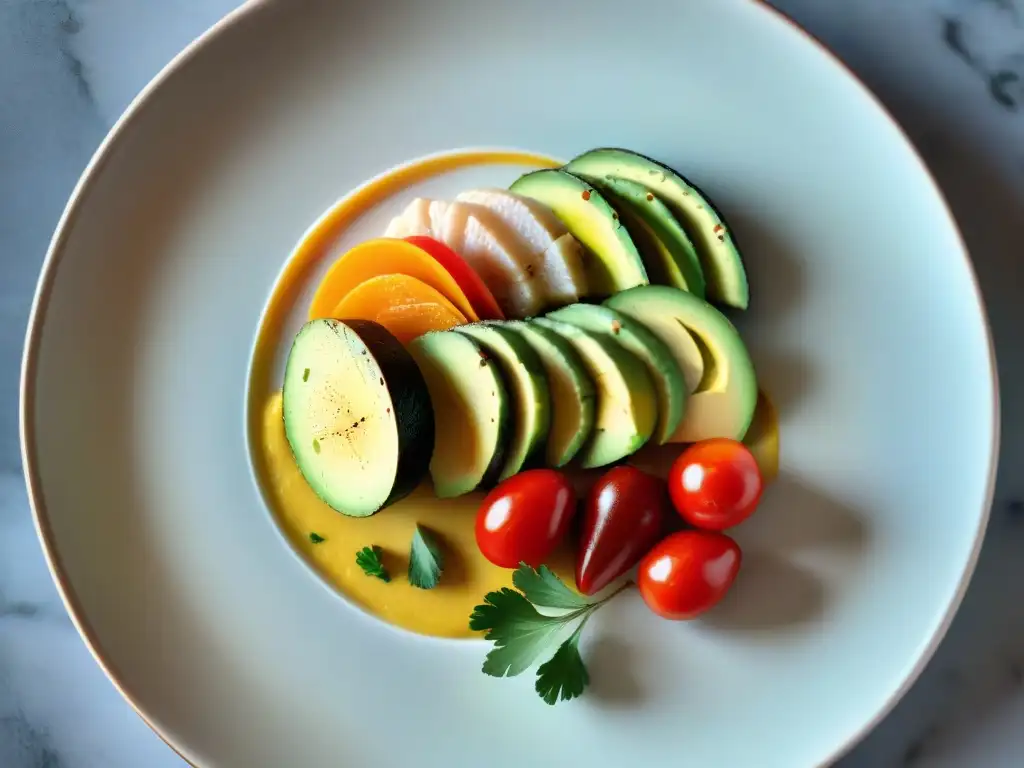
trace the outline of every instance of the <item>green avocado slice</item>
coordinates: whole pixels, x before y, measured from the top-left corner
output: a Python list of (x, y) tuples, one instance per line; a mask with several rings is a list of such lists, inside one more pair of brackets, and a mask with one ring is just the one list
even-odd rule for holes
[(632, 151), (616, 148), (593, 149), (577, 157), (566, 166), (566, 171), (588, 177), (625, 179), (642, 185), (666, 204), (689, 235), (698, 252), (707, 286), (707, 298), (712, 301), (739, 309), (747, 309), (749, 302), (749, 286), (740, 250), (725, 219), (701, 190), (671, 168)]
[(658, 422), (653, 439), (660, 444), (666, 443), (678, 426), (684, 415), (687, 388), (681, 368), (667, 345), (644, 325), (630, 317), (607, 307), (597, 305), (573, 304), (548, 314), (549, 318), (567, 323), (601, 335), (605, 338), (618, 344), (638, 357), (646, 366), (657, 391)]
[(587, 296), (603, 298), (622, 290), (649, 283), (648, 277), (641, 257), (627, 230), (619, 222), (618, 213), (592, 185), (563, 170), (547, 169), (529, 173), (521, 177), (511, 185), (510, 191), (535, 199), (550, 208), (565, 225), (569, 231), (586, 249), (584, 267), (587, 279)]
[(695, 337), (709, 358), (705, 362), (704, 377), (700, 386), (688, 399), (686, 414), (668, 442), (694, 442), (715, 437), (726, 437), (742, 441), (753, 419), (758, 397), (758, 386), (751, 358), (737, 330), (722, 313), (706, 302), (689, 293), (665, 286), (647, 286), (623, 292), (606, 301), (605, 305), (639, 321), (670, 347), (691, 342)]
[[(619, 212), (627, 229), (639, 245), (643, 238), (657, 240), (646, 248), (640, 248), (650, 280), (689, 291), (702, 299), (705, 295), (705, 280), (699, 257), (688, 235), (670, 210), (656, 195), (640, 184), (623, 178), (591, 176), (581, 174), (581, 178), (593, 184)], [(643, 225), (642, 233), (637, 237), (637, 231)]]
[(497, 365), (512, 397), (512, 430), (504, 465), (498, 479), (503, 481), (523, 470), (543, 465), (551, 415), (551, 398), (545, 370), (537, 353), (516, 333), (494, 323), (475, 323), (456, 327), (452, 331), (472, 338)]
[(409, 345), (409, 351), (423, 375), (433, 404), (435, 432), (430, 469), (435, 495), (440, 498), (456, 497), (479, 488), (486, 489), (496, 484), (504, 463), (512, 424), (510, 401), (506, 386), (495, 362), (490, 360), (474, 340), (464, 335), (445, 331), (428, 333), (413, 340)]
[(655, 388), (645, 365), (634, 355), (617, 344), (599, 335), (570, 324), (546, 318), (537, 318), (529, 322), (555, 332), (570, 342), (580, 355), (597, 390), (595, 425), (591, 435), (577, 454), (577, 462), (584, 468), (604, 466), (633, 454), (651, 438), (657, 421), (657, 409)]
[(593, 431), (595, 415), (596, 390), (585, 364), (572, 344), (558, 334), (538, 324), (522, 321), (497, 321), (500, 325), (520, 335), (536, 351), (544, 366), (552, 400), (552, 415), (546, 450), (546, 464), (551, 467), (562, 467), (574, 458)]

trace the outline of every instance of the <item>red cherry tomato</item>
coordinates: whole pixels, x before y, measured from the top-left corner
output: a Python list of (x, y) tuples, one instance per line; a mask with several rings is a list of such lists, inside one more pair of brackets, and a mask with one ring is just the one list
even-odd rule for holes
[(534, 469), (514, 475), (498, 485), (486, 496), (478, 511), (475, 528), (477, 543), (482, 554), (491, 562), (501, 567), (514, 568), (524, 562), (536, 568), (542, 564), (564, 537), (575, 509), (575, 494), (567, 477), (559, 472), (547, 469)]
[(460, 255), (443, 243), (427, 236), (413, 235), (404, 239), (427, 253), (445, 269), (457, 283), (474, 309), (482, 320), (494, 319), (499, 320), (506, 319), (490, 290), (478, 274)]
[(637, 582), (642, 597), (651, 610), (664, 618), (675, 620), (692, 619), (716, 605), (731, 587), (740, 567), (742, 556), (740, 548), (733, 539), (722, 533), (707, 531), (682, 531), (669, 536), (656, 545), (642, 560), (639, 568)]
[(632, 466), (618, 466), (605, 473), (592, 487), (586, 502), (577, 557), (575, 574), (577, 587), (584, 595), (593, 595), (634, 566), (659, 538), (670, 507), (667, 490), (663, 481)]
[(715, 438), (696, 443), (685, 450), (672, 465), (668, 478), (669, 491), (675, 508), (686, 521), (697, 527), (712, 530), (722, 530), (737, 525), (749, 517), (759, 504), (763, 489), (761, 472), (753, 455), (747, 447), (741, 443), (727, 438)]

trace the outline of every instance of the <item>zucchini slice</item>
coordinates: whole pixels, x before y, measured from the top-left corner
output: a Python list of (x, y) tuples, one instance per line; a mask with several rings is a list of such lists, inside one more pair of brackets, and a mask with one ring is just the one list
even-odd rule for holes
[(298, 467), (311, 488), (334, 510), (353, 517), (366, 517), (404, 497), (418, 485), (426, 473), (434, 439), (434, 420), (426, 384), (411, 356), (387, 330), (372, 321), (319, 319), (308, 322), (296, 335), (287, 360), (282, 397), (285, 432)]

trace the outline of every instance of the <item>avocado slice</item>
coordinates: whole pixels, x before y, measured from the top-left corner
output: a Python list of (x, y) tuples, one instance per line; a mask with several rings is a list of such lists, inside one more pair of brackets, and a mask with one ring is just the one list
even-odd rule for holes
[(626, 179), (641, 184), (666, 204), (689, 235), (697, 249), (707, 286), (706, 294), (709, 300), (739, 309), (747, 309), (749, 302), (749, 287), (740, 251), (724, 218), (701, 190), (672, 169), (649, 158), (628, 150), (615, 148), (593, 149), (577, 157), (565, 167), (569, 172), (589, 177)]
[(645, 444), (653, 433), (657, 420), (656, 392), (646, 366), (634, 355), (618, 344), (599, 335), (570, 324), (547, 318), (537, 318), (529, 322), (558, 334), (571, 343), (583, 360), (590, 377), (596, 385), (597, 393), (594, 430), (577, 455), (577, 462), (584, 468), (600, 467), (612, 463), (632, 454)]
[(706, 302), (686, 292), (664, 286), (647, 286), (623, 292), (609, 299), (605, 305), (641, 322), (670, 347), (689, 344), (696, 338), (707, 354), (703, 379), (697, 391), (689, 397), (685, 415), (669, 442), (694, 442), (714, 437), (727, 437), (742, 441), (752, 421), (758, 397), (757, 381), (750, 356), (737, 330), (722, 313)]
[(552, 415), (546, 450), (546, 464), (552, 467), (562, 467), (576, 455), (593, 430), (595, 417), (596, 389), (583, 361), (571, 343), (548, 328), (524, 321), (507, 321), (499, 324), (520, 335), (540, 357), (546, 373), (552, 402)]
[(678, 426), (683, 417), (686, 397), (686, 385), (681, 368), (665, 343), (642, 324), (625, 315), (610, 308), (596, 305), (574, 304), (547, 314), (549, 318), (567, 323), (600, 335), (611, 341), (616, 342), (639, 358), (645, 364), (654, 384), (657, 394), (658, 420), (654, 438), (660, 444), (666, 443)]
[(429, 332), (409, 343), (409, 351), (423, 375), (433, 405), (435, 438), (429, 466), (436, 496), (440, 498), (457, 497), (478, 488), (489, 488), (495, 484), (503, 466), (512, 424), (511, 399), (497, 366), (472, 338), (451, 332)]
[(510, 185), (510, 191), (536, 200), (549, 207), (587, 251), (584, 262), (588, 295), (602, 297), (649, 282), (643, 262), (629, 233), (620, 223), (618, 213), (592, 185), (567, 172), (557, 169), (545, 169), (526, 174)]
[(645, 221), (627, 209), (621, 209), (620, 214), (621, 220), (629, 232), (644, 261), (650, 284), (670, 285), (686, 290), (686, 280), (680, 272), (672, 253)]
[(468, 336), (478, 343), (484, 353), (495, 360), (512, 396), (513, 417), (511, 434), (505, 461), (498, 479), (504, 480), (523, 470), (543, 465), (547, 437), (550, 429), (551, 411), (551, 398), (546, 374), (540, 358), (530, 345), (514, 332), (495, 324), (476, 323), (457, 327), (452, 331)]
[(637, 243), (636, 231), (641, 223), (645, 226), (644, 234), (649, 240), (652, 235), (656, 241), (654, 248), (640, 249), (650, 279), (688, 291), (701, 298), (705, 297), (705, 280), (698, 254), (688, 235), (667, 206), (652, 192), (642, 185), (627, 179), (612, 177), (590, 176), (581, 173), (580, 177), (594, 185), (616, 209)]
[(377, 323), (360, 320), (317, 319), (304, 324), (294, 339), (286, 364), (282, 397), (284, 431), (300, 472), (314, 492), (333, 509), (348, 516), (366, 517), (404, 497), (420, 483), (427, 471), (434, 440), (434, 418), (425, 380), (410, 355), (394, 336)]

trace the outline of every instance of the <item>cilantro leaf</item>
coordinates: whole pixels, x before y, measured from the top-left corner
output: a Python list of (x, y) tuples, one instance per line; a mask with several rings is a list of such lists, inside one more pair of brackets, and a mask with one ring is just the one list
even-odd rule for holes
[[(483, 603), (475, 607), (470, 617), (470, 630), (486, 632), (485, 639), (493, 642), (494, 646), (487, 655), (482, 668), (483, 673), (497, 677), (512, 677), (520, 674), (543, 657), (548, 657), (538, 668), (535, 690), (550, 705), (580, 696), (589, 683), (589, 675), (579, 649), (579, 643), (585, 625), (594, 611), (627, 588), (625, 583), (612, 593), (598, 600), (592, 600), (576, 593), (559, 579), (549, 568), (542, 566), (536, 570), (522, 562), (513, 575), (513, 583), (520, 591), (507, 588), (486, 594)], [(567, 611), (560, 615), (544, 615), (537, 610), (537, 605), (548, 608), (560, 608)], [(572, 631), (568, 638), (559, 643), (571, 627)]]
[(309, 540), (314, 544), (319, 544), (327, 540), (316, 532), (311, 532), (309, 535)]
[(544, 607), (580, 610), (591, 604), (590, 600), (569, 588), (546, 566), (542, 565), (536, 570), (522, 562), (513, 575), (513, 583), (532, 604)]
[(438, 584), (444, 566), (443, 553), (436, 539), (426, 530), (417, 524), (411, 544), (408, 578), (411, 585), (423, 589), (432, 589)]
[(583, 619), (570, 637), (563, 642), (553, 656), (539, 667), (535, 687), (536, 692), (550, 705), (556, 704), (559, 700), (570, 700), (581, 695), (584, 689), (589, 683), (589, 675), (579, 651), (579, 641), (587, 618)]
[(379, 546), (368, 546), (357, 552), (355, 557), (357, 565), (369, 576), (374, 576), (386, 582), (390, 582), (390, 576), (383, 564), (381, 559), (382, 551)]
[(487, 655), (482, 668), (484, 673), (495, 677), (512, 676), (520, 674), (531, 666), (544, 653), (551, 650), (561, 629), (576, 616), (552, 617), (541, 615), (522, 594), (506, 587), (486, 595), (484, 604), (476, 606), (470, 618), (470, 628), (474, 630), (488, 630), (485, 639), (494, 641), (494, 647)]

